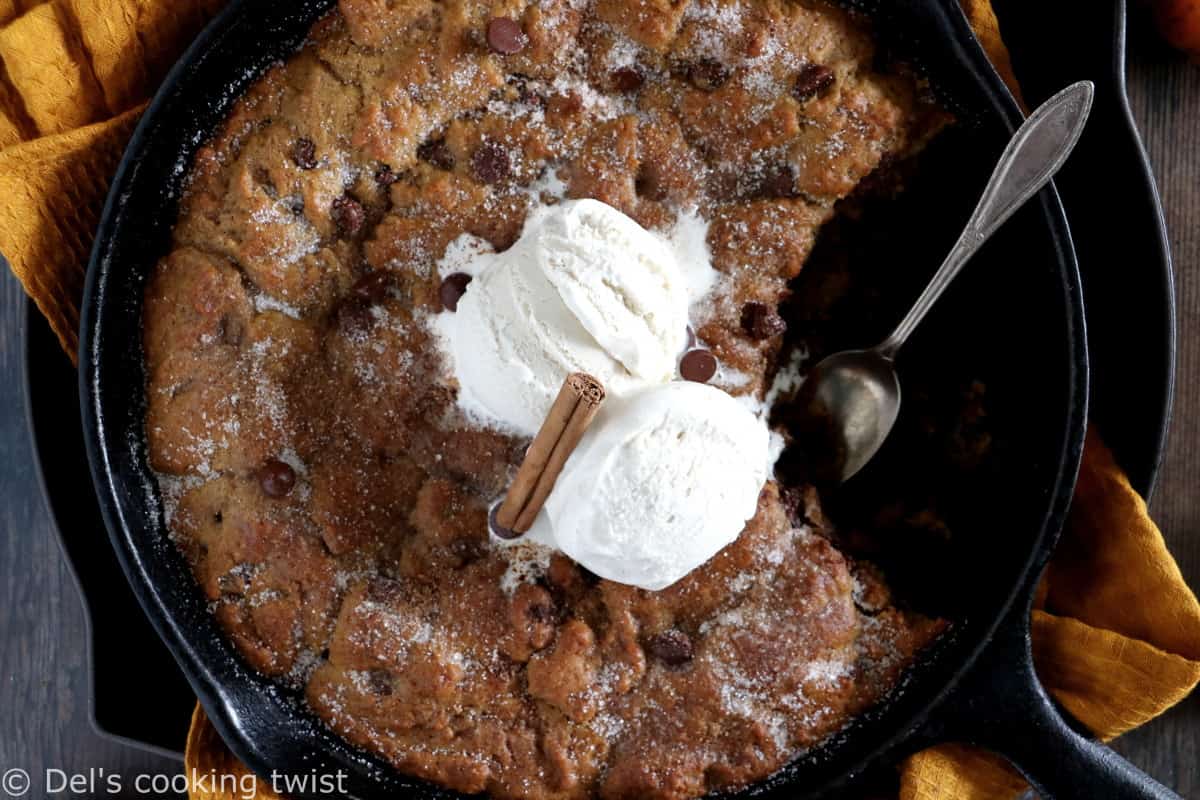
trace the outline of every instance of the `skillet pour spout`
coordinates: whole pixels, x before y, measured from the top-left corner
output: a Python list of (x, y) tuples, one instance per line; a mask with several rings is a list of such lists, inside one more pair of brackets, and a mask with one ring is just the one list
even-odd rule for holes
[[(82, 310), (79, 383), (85, 444), (101, 510), (119, 561), (141, 605), (232, 752), (258, 774), (344, 774), (346, 794), (354, 798), (451, 798), (459, 796), (397, 772), (389, 764), (337, 737), (308, 711), (299, 698), (247, 668), (214, 620), (182, 554), (168, 540), (161, 501), (148, 460), (145, 433), (146, 368), (139, 346), (145, 281), (167, 248), (188, 168), (199, 148), (225, 119), (234, 100), (270, 67), (300, 47), (313, 24), (334, 6), (334, 0), (233, 0), (173, 68), (136, 130), (110, 190), (88, 271)], [(1021, 306), (1020, 342), (996, 335), (981, 357), (997, 370), (996, 393), (1007, 401), (1005, 415), (1023, 422), (1012, 467), (1001, 476), (1010, 537), (979, 537), (994, 543), (976, 574), (966, 614), (911, 674), (900, 692), (741, 797), (826, 797), (867, 768), (931, 743), (950, 739), (980, 744), (1011, 756), (1046, 797), (1172, 797), (1110, 752), (1072, 732), (1035, 682), (1030, 661), (1028, 616), (1035, 576), (1052, 550), (1072, 495), (1087, 418), (1088, 369), (1080, 281), (1064, 213), (1053, 189), (1047, 189), (979, 254), (985, 261), (953, 289), (989, 299), (968, 309), (978, 317), (1007, 302)], [(854, 0), (853, 7), (876, 18), (879, 33), (925, 75), (956, 116), (975, 156), (963, 160), (940, 182), (945, 208), (930, 216), (921, 237), (944, 251), (960, 226), (953, 209), (972, 205), (988, 175), (971, 169), (975, 160), (990, 166), (1022, 119), (1020, 112), (980, 48), (956, 0)], [(1000, 265), (1020, 267), (1020, 287), (996, 278)], [(1024, 391), (1034, 373), (1044, 388), (1034, 404)], [(1005, 372), (1014, 351), (1024, 354), (1014, 373)]]

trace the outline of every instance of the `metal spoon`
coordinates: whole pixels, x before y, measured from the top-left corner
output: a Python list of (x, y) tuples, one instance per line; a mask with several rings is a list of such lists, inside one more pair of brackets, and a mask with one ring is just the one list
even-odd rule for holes
[(796, 400), (805, 417), (798, 433), (805, 446), (828, 450), (829, 461), (820, 477), (842, 482), (861, 470), (882, 446), (897, 419), (902, 394), (893, 361), (897, 352), (967, 262), (1003, 223), (1050, 180), (1067, 158), (1080, 137), (1093, 100), (1094, 85), (1085, 81), (1071, 85), (1041, 105), (1016, 132), (1000, 159), (978, 205), (954, 247), (910, 312), (887, 339), (872, 349), (839, 352), (824, 359), (809, 373)]

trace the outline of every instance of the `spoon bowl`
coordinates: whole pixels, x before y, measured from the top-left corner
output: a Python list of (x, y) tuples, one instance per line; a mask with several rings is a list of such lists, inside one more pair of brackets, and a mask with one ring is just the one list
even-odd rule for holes
[(901, 387), (892, 361), (875, 349), (841, 352), (825, 358), (809, 373), (797, 397), (797, 404), (803, 415), (803, 437), (807, 446), (823, 454), (818, 469), (821, 482), (842, 482), (858, 472), (878, 451), (886, 439), (898, 415), (901, 397)]

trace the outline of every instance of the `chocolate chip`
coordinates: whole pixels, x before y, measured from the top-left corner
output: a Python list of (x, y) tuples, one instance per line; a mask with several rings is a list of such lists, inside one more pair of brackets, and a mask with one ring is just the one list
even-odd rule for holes
[(507, 55), (517, 53), (524, 49), (529, 40), (520, 25), (512, 19), (498, 17), (490, 20), (487, 25), (486, 34), (487, 43), (492, 50), (498, 53)]
[(378, 696), (389, 696), (393, 693), (392, 678), (391, 673), (382, 669), (372, 669), (367, 671), (367, 684), (371, 693)]
[(351, 294), (338, 304), (336, 310), (336, 320), (338, 328), (345, 333), (352, 335), (363, 333), (371, 328), (375, 319), (371, 311), (371, 304), (355, 294)]
[(795, 185), (795, 173), (790, 166), (785, 165), (767, 174), (759, 187), (760, 194), (765, 197), (772, 198), (793, 198), (797, 196)]
[(292, 159), (297, 166), (304, 170), (310, 170), (314, 169), (318, 166), (318, 162), (316, 158), (316, 148), (315, 144), (311, 139), (305, 138), (299, 138), (294, 142), (291, 155)]
[(459, 560), (459, 566), (464, 566), (477, 560), (483, 556), (486, 551), (484, 543), (476, 538), (463, 538), (452, 541), (450, 545), (450, 550)]
[(498, 143), (491, 141), (484, 141), (474, 152), (472, 158), (472, 165), (475, 176), (482, 182), (488, 184), (498, 184), (510, 175), (510, 161), (507, 151)]
[(680, 363), (680, 374), (685, 380), (703, 383), (707, 383), (715, 374), (717, 367), (717, 359), (710, 351), (703, 349), (692, 349), (683, 356)]
[(729, 70), (721, 63), (713, 59), (706, 58), (689, 64), (687, 68), (687, 78), (696, 88), (706, 91), (712, 91), (723, 85), (728, 79), (730, 75)]
[(376, 270), (362, 277), (353, 286), (350, 293), (368, 303), (377, 304), (387, 297), (388, 293), (394, 282), (394, 274), (387, 270)]
[(335, 200), (332, 207), (332, 217), (340, 232), (346, 236), (354, 236), (358, 234), (364, 225), (366, 216), (365, 210), (360, 202), (348, 195), (344, 195)]
[(437, 168), (448, 171), (454, 169), (454, 158), (444, 139), (439, 138), (426, 140), (419, 145), (417, 151), (417, 157)]
[(613, 87), (618, 91), (623, 92), (633, 92), (638, 90), (643, 84), (644, 78), (640, 70), (635, 67), (623, 67), (613, 71), (610, 76)]
[(669, 666), (679, 666), (691, 661), (694, 655), (693, 645), (689, 637), (680, 630), (672, 628), (650, 637), (645, 643), (646, 651)]
[(456, 312), (459, 302), (473, 278), (469, 275), (464, 273), (453, 273), (445, 278), (439, 288), (439, 297), (444, 308), (452, 312)]
[(274, 498), (281, 498), (286, 496), (293, 490), (296, 480), (295, 472), (291, 466), (281, 461), (274, 459), (268, 459), (258, 471), (258, 478), (261, 489), (267, 495)]
[(635, 191), (638, 196), (653, 201), (663, 201), (669, 196), (666, 188), (655, 171), (643, 165), (635, 179)]
[(492, 534), (502, 539), (510, 540), (519, 538), (522, 534), (500, 525), (496, 518), (497, 513), (501, 504), (497, 504), (489, 511), (489, 528)]
[(815, 64), (806, 64), (798, 73), (792, 92), (797, 101), (804, 102), (816, 96), (831, 87), (836, 79), (834, 72), (827, 67)]
[(742, 311), (741, 320), (741, 325), (744, 331), (751, 337), (758, 340), (765, 340), (784, 333), (788, 326), (781, 316), (765, 304), (751, 301), (745, 304)]
[(540, 602), (529, 606), (527, 612), (530, 618), (534, 621), (540, 623), (550, 623), (554, 621), (556, 615), (554, 606), (550, 603)]
[(389, 187), (398, 181), (400, 176), (387, 164), (381, 164), (377, 169), (374, 175), (374, 179), (379, 186), (385, 188)]

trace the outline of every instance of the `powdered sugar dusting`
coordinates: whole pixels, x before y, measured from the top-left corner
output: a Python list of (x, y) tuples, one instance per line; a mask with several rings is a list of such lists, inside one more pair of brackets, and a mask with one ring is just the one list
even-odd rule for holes
[(255, 310), (260, 313), (271, 311), (282, 313), (293, 319), (299, 320), (302, 316), (301, 312), (295, 307), (269, 295), (263, 292), (258, 292), (253, 299)]
[(693, 325), (698, 325), (705, 321), (707, 315), (704, 310), (720, 280), (720, 274), (712, 267), (712, 257), (708, 242), (709, 224), (695, 207), (680, 210), (674, 224), (667, 233), (667, 240), (674, 253), (677, 263), (684, 273), (687, 282)]

